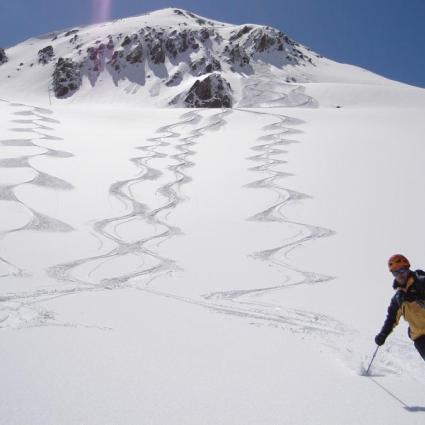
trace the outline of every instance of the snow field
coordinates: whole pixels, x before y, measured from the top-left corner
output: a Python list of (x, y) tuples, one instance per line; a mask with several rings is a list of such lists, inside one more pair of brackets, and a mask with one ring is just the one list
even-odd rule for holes
[[(269, 108), (222, 110), (163, 110), (82, 106), (42, 108), (1, 102), (1, 239), (0, 243), (1, 291), (1, 373), (3, 377), (0, 424), (127, 424), (132, 423), (245, 424), (418, 424), (423, 422), (421, 369), (423, 365), (401, 326), (380, 350), (373, 366), (373, 380), (359, 375), (374, 351), (373, 337), (382, 324), (392, 290), (384, 262), (393, 251), (404, 251), (414, 265), (421, 268), (421, 139), (424, 129), (422, 110), (414, 100), (412, 108), (372, 107)], [(317, 96), (318, 105), (333, 101)]]

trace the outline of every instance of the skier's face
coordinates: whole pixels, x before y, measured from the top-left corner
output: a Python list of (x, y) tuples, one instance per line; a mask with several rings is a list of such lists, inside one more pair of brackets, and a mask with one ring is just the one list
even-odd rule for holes
[(410, 270), (407, 268), (403, 268), (392, 272), (393, 275), (395, 279), (399, 285), (404, 285), (407, 281), (409, 274)]

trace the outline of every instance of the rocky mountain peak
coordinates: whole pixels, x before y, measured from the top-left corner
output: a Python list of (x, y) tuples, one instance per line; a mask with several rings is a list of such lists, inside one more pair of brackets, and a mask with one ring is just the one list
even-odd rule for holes
[[(169, 8), (130, 18), (99, 25), (70, 29), (37, 39), (36, 48), (31, 58), (21, 59), (22, 65), (17, 71), (33, 72), (40, 66), (50, 73), (51, 86), (56, 97), (60, 99), (78, 95), (82, 86), (88, 84), (93, 90), (101, 80), (110, 79), (116, 88), (127, 82), (143, 87), (154, 97), (167, 89), (170, 93), (168, 103), (174, 105), (216, 107), (233, 105), (235, 92), (231, 88), (228, 80), (240, 79), (255, 73), (258, 65), (266, 63), (282, 69), (286, 66), (299, 67), (314, 65), (314, 55), (277, 29), (267, 26), (248, 24), (238, 26), (217, 22), (178, 8)], [(0, 64), (7, 62), (6, 52), (0, 49)], [(29, 62), (31, 69), (24, 69)]]

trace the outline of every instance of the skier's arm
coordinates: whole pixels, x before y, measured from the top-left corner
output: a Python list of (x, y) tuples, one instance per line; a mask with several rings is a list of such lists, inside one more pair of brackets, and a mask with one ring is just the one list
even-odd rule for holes
[(378, 335), (376, 336), (375, 341), (378, 345), (384, 345), (385, 340), (388, 336), (398, 324), (401, 316), (401, 306), (396, 294), (392, 299), (390, 304), (388, 308), (387, 315), (386, 319), (382, 328)]

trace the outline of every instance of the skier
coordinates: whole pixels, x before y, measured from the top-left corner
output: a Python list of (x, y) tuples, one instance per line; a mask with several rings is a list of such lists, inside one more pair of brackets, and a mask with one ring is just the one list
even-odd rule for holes
[(388, 266), (390, 271), (394, 277), (393, 287), (396, 291), (390, 302), (386, 319), (380, 332), (376, 335), (375, 340), (376, 344), (380, 346), (384, 344), (387, 337), (398, 324), (401, 316), (409, 323), (408, 335), (412, 339), (417, 350), (425, 361), (425, 273), (421, 270), (412, 271), (408, 260), (404, 255), (397, 254), (390, 257), (388, 261)]

